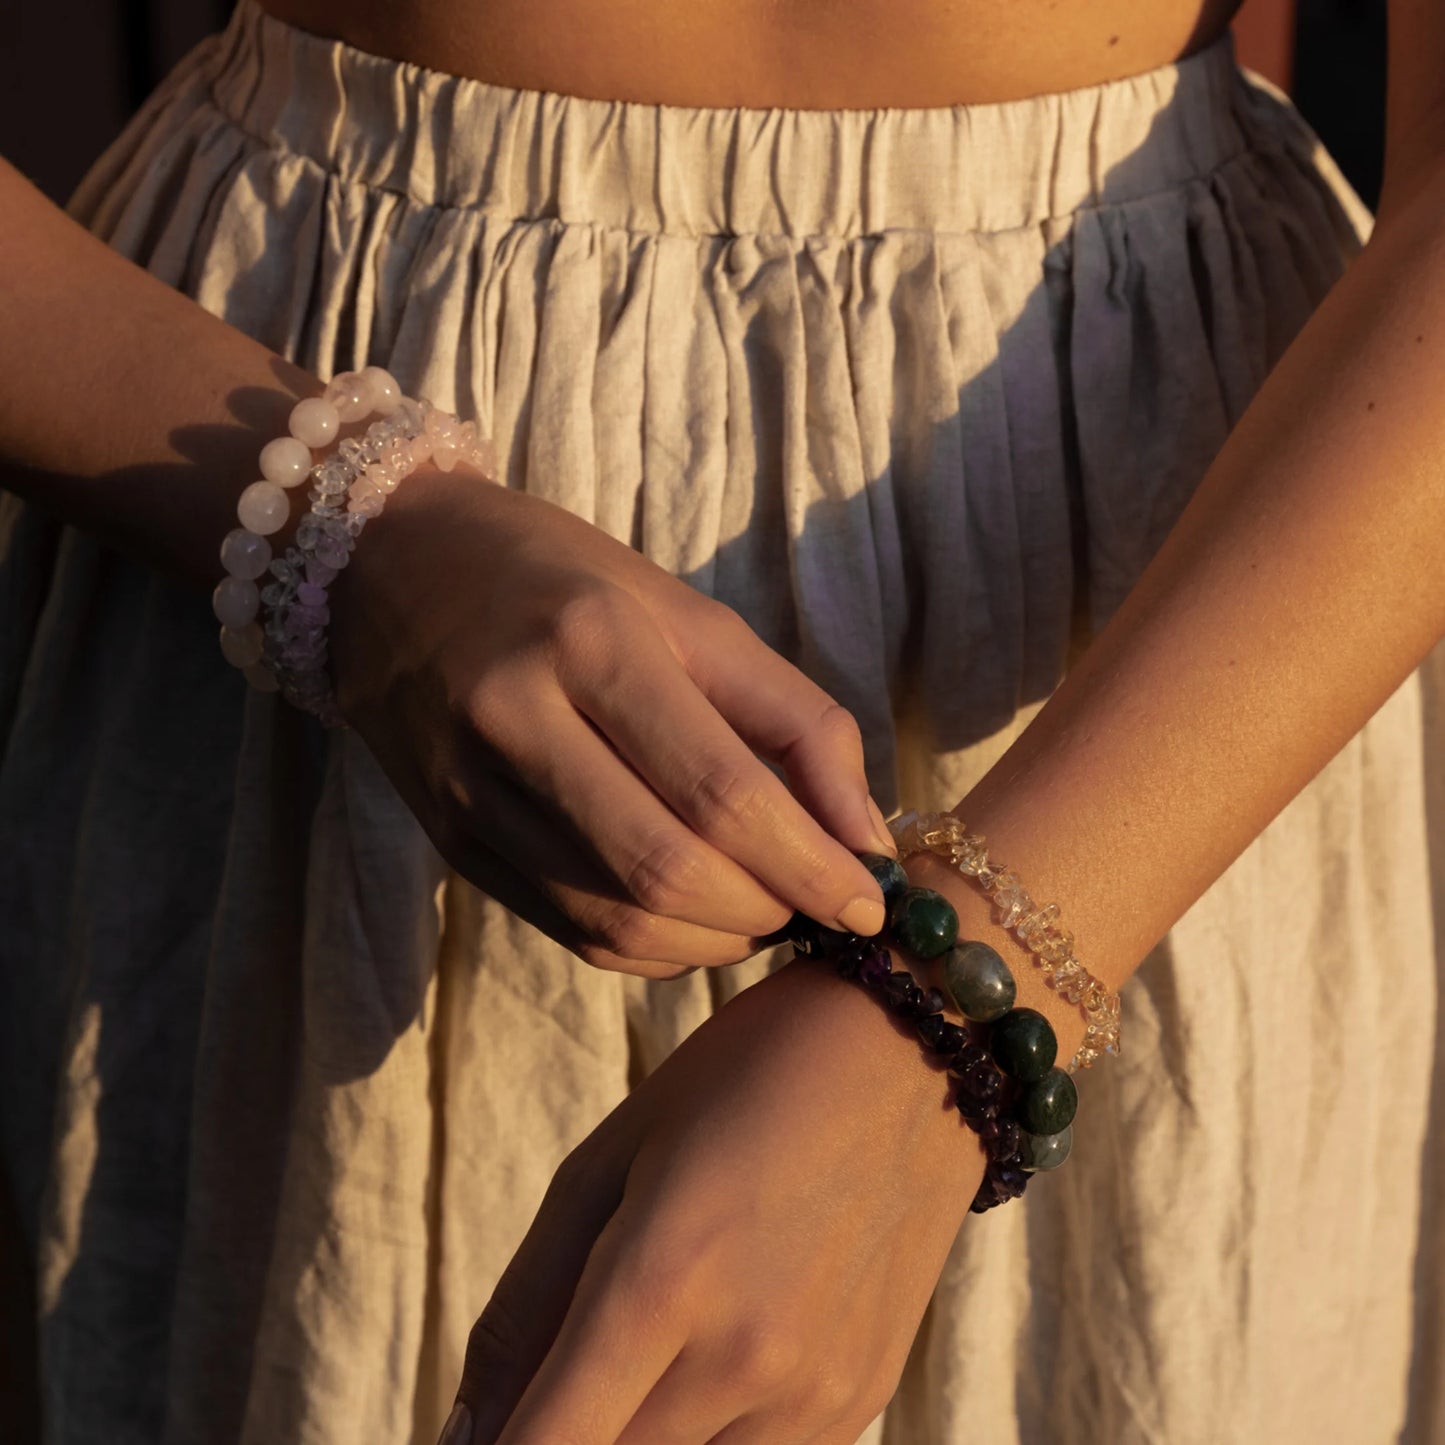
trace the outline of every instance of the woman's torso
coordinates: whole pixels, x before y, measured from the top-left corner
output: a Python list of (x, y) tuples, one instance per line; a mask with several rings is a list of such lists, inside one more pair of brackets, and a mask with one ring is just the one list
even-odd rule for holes
[(1062, 5), (1056, 0), (711, 0), (470, 0), (259, 0), (266, 11), (305, 30), (340, 39), (366, 51), (506, 86), (591, 97), (677, 105), (827, 108), (918, 107), (1003, 100), (1076, 88), (1149, 70), (1202, 48), (1224, 30), (1242, 0), (1110, 0)]

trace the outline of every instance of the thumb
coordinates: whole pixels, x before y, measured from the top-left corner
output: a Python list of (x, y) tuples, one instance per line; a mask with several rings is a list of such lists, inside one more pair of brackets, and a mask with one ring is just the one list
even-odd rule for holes
[(632, 1150), (597, 1148), (597, 1132), (588, 1140), (589, 1152), (575, 1151), (558, 1168), (531, 1225), (470, 1334), (456, 1404), (438, 1445), (493, 1445), (547, 1353), (571, 1305), (576, 1284), (599, 1234), (620, 1205)]

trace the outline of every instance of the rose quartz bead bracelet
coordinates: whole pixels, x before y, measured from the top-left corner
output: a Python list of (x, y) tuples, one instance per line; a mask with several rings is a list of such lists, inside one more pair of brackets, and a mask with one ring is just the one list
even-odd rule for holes
[[(362, 530), (406, 477), (429, 460), (445, 472), (464, 460), (494, 482), (498, 476), (495, 449), (474, 424), (402, 394), (396, 380), (382, 367), (336, 375), (322, 396), (300, 400), (290, 413), (287, 435), (268, 442), (259, 455), (262, 478), (245, 488), (236, 505), (239, 524), (223, 540), (219, 554), (226, 574), (213, 593), (213, 610), (221, 624), (220, 643), (224, 656), (260, 691), (275, 691), (332, 727), (342, 723), (326, 668), (327, 589), (348, 562)], [(310, 510), (299, 522), (293, 544), (275, 559), (268, 539), (287, 523), (291, 506), (287, 492), (311, 477)], [(337, 440), (343, 426), (378, 416), (362, 435)], [(327, 454), (317, 461), (312, 452), (325, 449)]]

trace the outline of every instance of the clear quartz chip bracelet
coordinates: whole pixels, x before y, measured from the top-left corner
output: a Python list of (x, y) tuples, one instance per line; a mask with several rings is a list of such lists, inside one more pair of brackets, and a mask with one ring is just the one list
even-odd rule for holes
[(1060, 907), (1054, 903), (1038, 907), (1013, 870), (989, 857), (985, 837), (970, 833), (963, 821), (951, 813), (904, 812), (888, 824), (902, 860), (924, 851), (942, 858), (975, 883), (991, 898), (998, 922), (1034, 954), (1047, 985), (1081, 1008), (1087, 1031), (1068, 1069), (1089, 1068), (1102, 1054), (1117, 1055), (1120, 1050), (1120, 997), (1086, 969), (1073, 953), (1074, 935), (1060, 924)]
[[(322, 396), (302, 400), (291, 410), (287, 436), (268, 443), (261, 453), (263, 480), (250, 484), (238, 501), (239, 526), (222, 541), (221, 558), (227, 574), (213, 593), (213, 608), (220, 623), (222, 653), (260, 691), (280, 690), (286, 699), (334, 727), (342, 724), (326, 669), (327, 588), (347, 563), (361, 531), (405, 477), (429, 460), (446, 472), (463, 460), (492, 481), (498, 478), (495, 450), (473, 423), (434, 408), (428, 401), (404, 397), (394, 378), (379, 366), (335, 376)], [(299, 522), (294, 543), (276, 559), (267, 538), (284, 527), (291, 510), (286, 492), (309, 478), (311, 511)], [(333, 452), (313, 464), (312, 451), (334, 443), (342, 427), (378, 415), (363, 435), (342, 439)]]

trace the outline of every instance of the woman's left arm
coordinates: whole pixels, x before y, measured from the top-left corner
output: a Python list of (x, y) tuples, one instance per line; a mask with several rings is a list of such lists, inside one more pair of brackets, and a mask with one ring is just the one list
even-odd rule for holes
[[(1445, 633), (1445, 9), (1428, 0), (1392, 0), (1386, 185), (1373, 237), (1276, 365), (1126, 601), (1021, 736), (956, 809), (1042, 900), (1059, 900), (1080, 956), (1111, 987), (1124, 983), (1155, 944), (1407, 678)], [(742, 994), (692, 1035), (571, 1157), (472, 1339), (462, 1397), (479, 1416), (475, 1444), (645, 1445), (657, 1439), (737, 1445), (795, 1439), (848, 1445), (891, 1388), (983, 1163), (973, 1135), (941, 1109), (942, 1083), (871, 999), (812, 964), (787, 968)], [(991, 922), (988, 901), (939, 861), (920, 856), (909, 871), (956, 902), (963, 937), (986, 937), (1013, 965), (1020, 1003), (1048, 1014), (1067, 1058), (1084, 1033), (1081, 1014), (1045, 987), (1024, 948)]]

